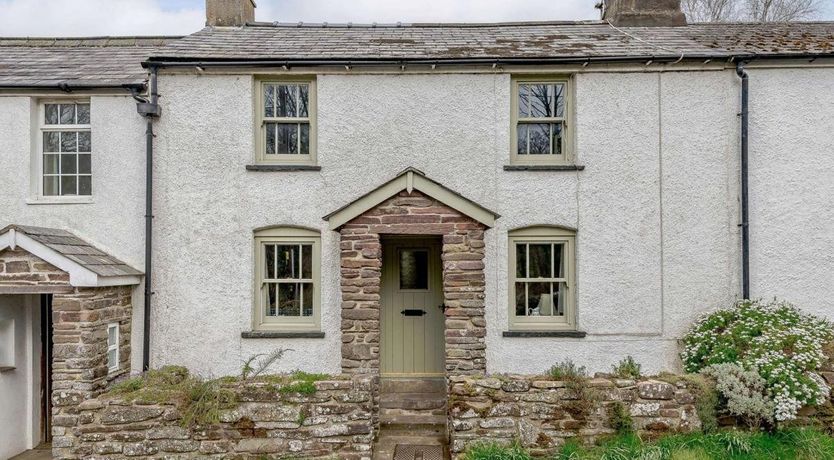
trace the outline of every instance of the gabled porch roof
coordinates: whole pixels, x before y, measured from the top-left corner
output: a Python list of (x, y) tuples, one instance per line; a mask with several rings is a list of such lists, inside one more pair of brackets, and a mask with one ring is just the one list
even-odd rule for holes
[(456, 210), (489, 227), (493, 227), (496, 220), (500, 215), (488, 209), (452, 190), (430, 179), (421, 171), (412, 166), (399, 173), (396, 177), (344, 206), (323, 217), (329, 222), (330, 230), (336, 230), (343, 225), (398, 193), (405, 190), (409, 193), (416, 190), (435, 199)]
[(100, 250), (69, 232), (64, 230), (40, 227), (16, 225), (12, 224), (0, 230), (0, 251), (9, 248), (14, 249), (18, 247), (68, 273), (70, 285), (77, 287), (95, 287), (139, 284), (143, 273), (137, 270), (116, 258)]

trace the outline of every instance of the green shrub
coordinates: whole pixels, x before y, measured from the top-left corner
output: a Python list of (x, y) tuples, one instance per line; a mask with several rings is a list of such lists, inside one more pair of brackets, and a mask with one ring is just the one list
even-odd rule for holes
[(509, 445), (506, 445), (495, 442), (482, 442), (469, 447), (463, 455), (463, 460), (531, 460), (532, 456), (516, 442)]
[(613, 374), (619, 378), (630, 379), (639, 379), (641, 376), (641, 365), (635, 361), (633, 357), (629, 355), (613, 367)]
[(765, 380), (754, 370), (745, 370), (741, 365), (733, 363), (724, 363), (710, 366), (704, 369), (703, 373), (716, 379), (716, 388), (726, 400), (726, 408), (731, 414), (741, 417), (750, 427), (758, 427), (764, 423), (772, 423), (774, 410), (773, 403), (767, 393)]
[(631, 433), (634, 431), (633, 426), (633, 421), (629, 411), (623, 403), (619, 401), (615, 401), (610, 407), (609, 412), (609, 422), (611, 426), (618, 434), (622, 435)]
[(576, 366), (570, 359), (557, 363), (548, 370), (548, 376), (555, 380), (566, 381), (583, 381), (587, 379), (587, 372), (585, 366)]
[[(736, 363), (745, 370), (758, 373), (765, 382), (765, 392), (772, 405), (772, 421), (781, 422), (795, 418), (798, 410), (803, 406), (821, 404), (828, 399), (830, 389), (816, 372), (827, 359), (822, 348), (834, 339), (831, 322), (805, 313), (789, 303), (776, 300), (769, 302), (743, 300), (727, 309), (720, 310), (705, 316), (697, 321), (683, 339), (682, 361), (687, 372), (698, 372), (715, 364)], [(728, 401), (735, 396), (721, 393)]]

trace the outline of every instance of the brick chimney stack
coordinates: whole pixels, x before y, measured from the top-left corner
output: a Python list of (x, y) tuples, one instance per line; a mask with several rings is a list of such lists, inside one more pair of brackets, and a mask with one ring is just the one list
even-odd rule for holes
[(604, 0), (602, 19), (608, 21), (615, 26), (683, 26), (687, 24), (685, 16), (680, 7), (680, 0)]
[(249, 22), (254, 22), (255, 18), (255, 9), (256, 5), (254, 0), (206, 0), (206, 26), (242, 26)]

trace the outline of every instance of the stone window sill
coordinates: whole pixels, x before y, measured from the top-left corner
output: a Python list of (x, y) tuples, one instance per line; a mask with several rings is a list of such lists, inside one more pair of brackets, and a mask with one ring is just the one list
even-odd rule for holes
[(506, 171), (580, 171), (585, 169), (584, 165), (569, 164), (557, 165), (506, 165), (502, 168)]
[(587, 335), (585, 331), (571, 330), (563, 330), (559, 331), (505, 331), (502, 333), (503, 337), (524, 338), (550, 338), (554, 337), (559, 338), (583, 338)]
[(266, 339), (271, 338), (324, 338), (326, 333), (319, 331), (244, 331), (240, 334), (242, 338), (258, 339), (262, 338)]
[(245, 167), (247, 171), (268, 172), (281, 172), (304, 171), (321, 171), (321, 166), (315, 165), (307, 165), (299, 164), (295, 165), (287, 164), (283, 165), (279, 164), (249, 164)]
[(31, 198), (26, 200), (26, 203), (30, 205), (57, 205), (80, 204), (91, 204), (95, 202), (92, 196), (86, 197), (45, 197)]

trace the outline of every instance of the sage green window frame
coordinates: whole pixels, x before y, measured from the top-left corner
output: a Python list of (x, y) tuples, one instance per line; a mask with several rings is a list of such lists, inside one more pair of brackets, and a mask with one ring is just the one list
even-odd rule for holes
[[(509, 324), (510, 330), (527, 331), (575, 330), (576, 326), (575, 301), (576, 258), (575, 253), (576, 231), (565, 227), (549, 226), (534, 226), (509, 231), (508, 236), (509, 245), (508, 270), (508, 302)], [(565, 282), (564, 316), (517, 316), (516, 311), (516, 281), (523, 282)], [(564, 244), (563, 263), (566, 272), (563, 278), (517, 278), (517, 244), (551, 244), (559, 243)]]
[[(256, 122), (255, 131), (255, 159), (257, 164), (280, 165), (317, 165), (317, 95), (316, 80), (314, 76), (255, 76), (255, 118)], [(291, 85), (308, 84), (308, 117), (265, 117), (265, 85)], [(266, 123), (307, 123), (309, 127), (309, 154), (266, 154)]]
[[(573, 133), (572, 124), (574, 103), (572, 77), (562, 75), (560, 76), (512, 76), (510, 143), (510, 163), (514, 165), (567, 165), (574, 164), (575, 160), (573, 153)], [(547, 85), (558, 84), (564, 85), (564, 112), (562, 117), (524, 118), (519, 117), (519, 86), (524, 85), (534, 85), (537, 84)], [(534, 124), (537, 123), (562, 123), (561, 155), (545, 154), (517, 154), (518, 138), (517, 129), (519, 124)]]
[[(253, 329), (263, 331), (316, 332), (320, 330), (321, 309), (320, 305), (321, 289), (321, 239), (320, 232), (310, 229), (294, 227), (272, 227), (256, 230), (254, 240), (255, 279), (254, 292)], [(266, 258), (265, 253), (266, 245), (300, 245), (307, 244), (312, 246), (311, 277), (285, 280), (267, 279), (265, 270)], [(313, 284), (312, 317), (267, 316), (267, 284), (278, 282), (286, 283), (297, 282)], [(303, 304), (299, 307), (303, 310)]]

